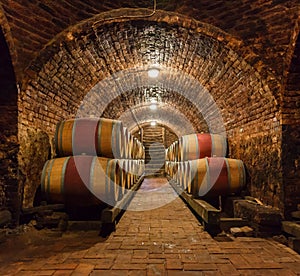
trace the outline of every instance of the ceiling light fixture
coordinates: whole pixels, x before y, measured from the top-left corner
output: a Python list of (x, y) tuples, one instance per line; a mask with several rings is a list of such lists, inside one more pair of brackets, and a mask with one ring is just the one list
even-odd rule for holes
[(148, 70), (148, 76), (151, 78), (157, 78), (159, 76), (160, 70), (156, 67), (150, 67)]
[(157, 109), (157, 105), (154, 103), (153, 102), (150, 106), (151, 111), (152, 110), (156, 110)]
[(152, 126), (156, 126), (157, 122), (155, 121), (151, 121), (150, 125)]

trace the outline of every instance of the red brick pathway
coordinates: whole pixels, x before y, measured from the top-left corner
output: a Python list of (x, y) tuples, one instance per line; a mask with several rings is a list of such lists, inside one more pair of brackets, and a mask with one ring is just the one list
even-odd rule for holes
[[(274, 241), (258, 238), (237, 238), (231, 242), (218, 242), (213, 239), (205, 231), (180, 198), (174, 196), (172, 188), (167, 184), (165, 179), (147, 179), (131, 204), (131, 211), (126, 211), (119, 222), (115, 231), (106, 239), (101, 238), (94, 231), (65, 233), (62, 237), (47, 237), (41, 232), (36, 232), (37, 237), (31, 240), (18, 237), (0, 245), (0, 275), (125, 275), (220, 275), (265, 275), (269, 276), (278, 275), (300, 275), (300, 256), (290, 249)], [(140, 208), (143, 201), (147, 207), (147, 211), (133, 211), (132, 209)], [(153, 209), (149, 208), (157, 204), (161, 207)], [(35, 237), (31, 234), (26, 233), (28, 237)]]

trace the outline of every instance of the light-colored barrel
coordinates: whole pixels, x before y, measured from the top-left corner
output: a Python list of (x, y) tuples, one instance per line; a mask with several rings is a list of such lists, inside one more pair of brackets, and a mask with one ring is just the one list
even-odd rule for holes
[(124, 134), (123, 125), (121, 121), (102, 118), (98, 119), (94, 118), (80, 118), (76, 119), (70, 119), (58, 123), (56, 129), (55, 138), (56, 152), (59, 157), (74, 155), (80, 155), (82, 154), (100, 156), (115, 159), (122, 158), (124, 151)]
[(112, 159), (89, 156), (72, 156), (53, 159), (46, 162), (43, 169), (41, 181), (41, 186), (42, 192), (46, 197), (49, 202), (56, 203), (64, 203), (72, 205), (85, 206), (105, 203), (109, 205), (114, 205), (120, 198), (120, 187), (123, 185), (121, 181), (121, 170), (118, 163)]
[(218, 157), (213, 158), (206, 158), (195, 160), (189, 162), (191, 167), (191, 190), (194, 197), (215, 196), (224, 195), (228, 195), (238, 193), (245, 186), (246, 180), (246, 175), (244, 165), (241, 160)]

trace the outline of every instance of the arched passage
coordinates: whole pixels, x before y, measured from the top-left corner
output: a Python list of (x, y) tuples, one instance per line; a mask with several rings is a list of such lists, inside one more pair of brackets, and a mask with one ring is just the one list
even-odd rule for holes
[[(103, 110), (108, 117), (121, 117), (112, 105), (108, 105), (123, 95), (133, 98), (136, 89), (143, 90), (144, 85), (149, 87), (149, 80), (143, 75), (147, 67), (155, 63), (161, 66), (162, 80), (158, 83), (150, 83), (150, 87), (166, 92), (163, 102), (171, 107), (178, 98), (177, 93), (186, 100), (177, 102), (183, 115), (195, 125), (199, 125), (203, 116), (213, 127), (223, 125), (230, 144), (230, 156), (242, 159), (248, 168), (251, 176), (251, 182), (248, 187), (252, 194), (273, 205), (283, 209), (281, 198), (283, 194), (280, 158), (281, 131), (278, 125), (280, 113), (276, 98), (279, 91), (275, 89), (269, 90), (268, 77), (262, 77), (257, 70), (249, 65), (238, 50), (239, 42), (212, 26), (189, 20), (184, 21), (175, 15), (161, 13), (157, 15), (157, 21), (144, 19), (97, 21), (96, 25), (92, 20), (71, 28), (45, 49), (27, 71), (31, 78), (23, 87), (20, 97), (24, 105), (28, 107), (20, 111), (19, 125), (20, 129), (21, 146), (25, 146), (29, 139), (34, 139), (36, 145), (43, 144), (35, 150), (45, 152), (48, 148), (47, 134), (52, 139), (56, 123), (60, 120), (77, 116), (82, 104), (88, 110)], [(30, 205), (36, 184), (39, 178), (40, 167), (25, 181), (26, 198), (24, 200), (24, 205)], [(26, 161), (36, 154), (28, 147), (20, 153), (21, 167), (30, 170)], [(194, 118), (190, 111), (189, 103), (192, 97), (195, 104), (203, 107)], [(141, 104), (147, 104), (150, 99), (140, 97)], [(130, 102), (126, 108), (134, 107), (136, 103)], [(38, 134), (39, 130), (44, 130), (42, 139)], [(273, 79), (273, 88), (280, 87)], [(217, 118), (222, 118), (221, 124)], [(161, 124), (167, 123), (162, 119)]]

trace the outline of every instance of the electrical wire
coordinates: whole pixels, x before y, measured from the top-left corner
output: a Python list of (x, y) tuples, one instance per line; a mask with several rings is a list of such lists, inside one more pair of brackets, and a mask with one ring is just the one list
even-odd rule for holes
[(156, 12), (157, 4), (157, 0), (153, 0), (153, 9), (151, 13), (150, 14), (130, 15), (117, 16), (115, 17), (107, 18), (99, 20), (93, 23), (92, 27), (93, 27), (97, 24), (101, 22), (112, 20), (119, 19), (123, 19), (140, 18), (148, 18), (153, 16)]
[[(92, 24), (92, 27), (97, 37), (97, 33), (95, 29), (95, 25), (101, 22), (112, 20), (120, 19), (124, 19), (141, 18), (149, 18), (153, 16), (156, 12), (157, 4), (157, 0), (153, 0), (153, 9), (151, 13), (150, 14), (130, 15), (119, 16), (108, 18), (103, 19), (96, 21)], [(132, 116), (140, 131), (142, 131), (142, 129), (132, 109), (133, 108), (129, 108)]]

